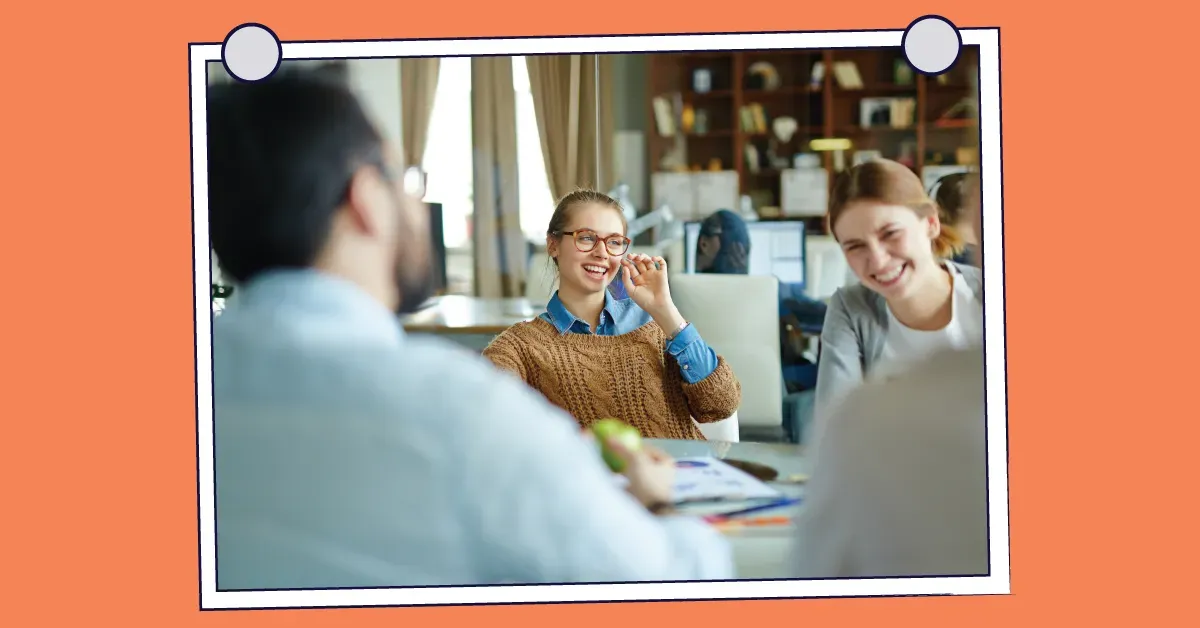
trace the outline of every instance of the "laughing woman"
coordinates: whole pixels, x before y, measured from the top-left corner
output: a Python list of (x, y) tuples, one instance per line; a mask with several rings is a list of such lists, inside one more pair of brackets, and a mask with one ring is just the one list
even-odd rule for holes
[[(583, 189), (565, 196), (555, 209), (547, 231), (547, 251), (558, 269), (559, 287), (547, 305), (547, 311), (532, 321), (516, 324), (495, 338), (483, 354), (497, 366), (513, 373), (575, 417), (583, 428), (605, 417), (617, 418), (637, 428), (644, 437), (699, 440), (705, 439), (696, 424), (724, 420), (737, 410), (741, 397), (740, 384), (728, 364), (707, 345), (673, 305), (668, 285), (665, 259), (640, 255), (625, 256), (631, 241), (625, 236), (627, 225), (617, 202), (604, 194)], [(617, 299), (607, 288), (620, 267), (627, 299)]]
[(857, 165), (837, 179), (830, 198), (828, 218), (831, 233), (841, 246), (858, 283), (838, 290), (830, 300), (823, 327), (816, 392), (815, 429), (820, 432), (832, 405), (866, 379), (887, 379), (937, 351), (970, 346), (981, 338), (983, 329), (981, 269), (951, 260), (965, 248), (963, 240), (954, 226), (940, 223), (936, 204), (929, 198), (916, 174), (895, 161), (879, 160)]

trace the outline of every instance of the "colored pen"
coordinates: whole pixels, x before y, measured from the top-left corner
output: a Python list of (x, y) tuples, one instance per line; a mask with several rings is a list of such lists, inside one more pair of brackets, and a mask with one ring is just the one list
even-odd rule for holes
[(739, 516), (777, 508), (780, 508), (800, 503), (800, 498), (787, 498), (766, 503), (731, 512), (711, 515), (704, 519), (711, 523), (723, 521)]
[(759, 517), (743, 519), (723, 520), (712, 522), (712, 525), (721, 530), (728, 530), (749, 527), (783, 526), (790, 525), (793, 521), (791, 517), (776, 516), (778, 517)]

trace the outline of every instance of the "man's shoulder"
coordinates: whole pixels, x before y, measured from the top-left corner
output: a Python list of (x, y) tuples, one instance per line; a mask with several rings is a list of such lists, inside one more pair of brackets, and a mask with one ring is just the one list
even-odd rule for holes
[[(229, 393), (250, 397), (277, 396), (283, 392), (295, 393), (302, 397), (347, 399), (364, 411), (405, 414), (416, 412), (441, 414), (449, 421), (457, 417), (474, 417), (498, 398), (510, 399), (521, 394), (521, 385), (476, 352), (442, 338), (408, 335), (397, 343), (373, 343), (347, 336), (340, 342), (341, 336), (301, 341), (293, 335), (277, 336), (270, 334), (247, 335), (221, 333), (214, 349), (215, 364), (224, 367), (221, 379)], [(253, 385), (246, 381), (248, 371), (262, 372), (269, 367), (272, 375)]]
[(487, 360), (476, 352), (444, 339), (429, 337), (408, 337), (400, 348), (390, 353), (388, 360), (394, 370), (416, 374), (425, 386), (435, 389), (447, 389), (463, 391), (472, 391), (477, 394), (498, 389), (502, 391), (509, 383), (509, 377), (499, 371)]
[(433, 407), (458, 429), (461, 446), (481, 456), (486, 455), (480, 449), (489, 450), (510, 438), (528, 439), (552, 426), (575, 429), (576, 421), (562, 410), (552, 405), (539, 393), (477, 353), (437, 338), (415, 338), (407, 340), (403, 356), (403, 368), (413, 375), (401, 389), (392, 389), (409, 400), (416, 399), (424, 406)]

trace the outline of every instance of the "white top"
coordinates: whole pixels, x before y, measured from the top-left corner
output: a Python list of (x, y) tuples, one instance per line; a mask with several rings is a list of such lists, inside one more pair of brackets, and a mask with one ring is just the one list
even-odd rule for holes
[(794, 557), (795, 578), (807, 578), (986, 574), (989, 569), (984, 360), (981, 346), (967, 350), (942, 353), (888, 381), (867, 383), (848, 394), (827, 425), (806, 490), (804, 509), (798, 523), (799, 542)]
[(716, 579), (734, 577), (730, 546), (719, 534), (695, 518), (654, 516), (617, 486), (592, 444), (582, 438), (577, 422), (512, 376), (501, 373), (480, 356), (438, 340), (405, 335), (395, 316), (350, 283), (309, 271), (278, 272), (240, 287), (214, 324), (214, 420), (218, 579), (219, 589), (259, 589)]
[(972, 291), (953, 264), (944, 264), (952, 280), (952, 310), (951, 321), (943, 329), (932, 331), (915, 330), (906, 326), (896, 318), (890, 307), (887, 308), (888, 324), (884, 346), (878, 361), (873, 365), (868, 377), (875, 379), (884, 379), (892, 377), (919, 362), (940, 351), (965, 348), (982, 341), (983, 327), (983, 309)]

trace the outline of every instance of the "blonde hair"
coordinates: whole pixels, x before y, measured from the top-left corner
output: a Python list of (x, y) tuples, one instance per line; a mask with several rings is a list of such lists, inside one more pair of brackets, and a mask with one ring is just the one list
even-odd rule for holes
[[(930, 199), (917, 175), (909, 168), (895, 161), (880, 159), (860, 164), (841, 174), (835, 182), (830, 198), (827, 216), (827, 227), (832, 234), (838, 220), (851, 203), (863, 200), (907, 207), (923, 219), (938, 214), (936, 203)], [(943, 259), (953, 258), (965, 249), (964, 239), (953, 225), (941, 223), (939, 233), (932, 243), (934, 256)]]
[(619, 202), (606, 194), (591, 189), (581, 188), (568, 193), (560, 199), (550, 219), (547, 229), (547, 237), (560, 237), (570, 220), (572, 210), (579, 205), (596, 204), (613, 208), (620, 215), (623, 232), (629, 228)]
[[(547, 239), (554, 238), (561, 242), (563, 233), (571, 219), (572, 211), (577, 207), (592, 204), (596, 204), (612, 208), (620, 217), (623, 233), (627, 231), (628, 224), (619, 202), (606, 194), (591, 189), (581, 188), (568, 193), (559, 200), (549, 222), (547, 229)], [(554, 256), (551, 261), (557, 269), (558, 259)]]

